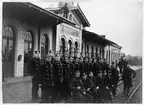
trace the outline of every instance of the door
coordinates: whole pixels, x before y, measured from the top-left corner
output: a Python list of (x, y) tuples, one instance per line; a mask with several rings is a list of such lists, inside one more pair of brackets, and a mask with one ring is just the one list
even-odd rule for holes
[(3, 76), (6, 77), (13, 77), (14, 75), (14, 51), (15, 39), (14, 41), (15, 37), (14, 32), (12, 28), (8, 26), (4, 28), (4, 30), (2, 40), (2, 64), (3, 68), (2, 66), (3, 70)]
[(41, 41), (41, 58), (44, 59), (46, 54), (48, 53), (48, 39), (46, 35), (43, 35)]
[(33, 55), (33, 40), (32, 33), (30, 32), (26, 32), (24, 43), (24, 76), (28, 76), (29, 74), (27, 69), (27, 65), (30, 58), (31, 59)]

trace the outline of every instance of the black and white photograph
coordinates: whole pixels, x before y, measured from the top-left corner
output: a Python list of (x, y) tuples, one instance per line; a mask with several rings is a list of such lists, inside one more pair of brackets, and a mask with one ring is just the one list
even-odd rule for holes
[(28, 103), (33, 104), (37, 103), (40, 104), (44, 103), (59, 104), (83, 103), (92, 104), (123, 104), (127, 103), (136, 104), (142, 104), (143, 100), (142, 79), (142, 59), (143, 25), (144, 8), (142, 0), (31, 0), (27, 1), (3, 0), (1, 4), (1, 16), (2, 20), (1, 37), (1, 72), (2, 84), (1, 93), (2, 103)]

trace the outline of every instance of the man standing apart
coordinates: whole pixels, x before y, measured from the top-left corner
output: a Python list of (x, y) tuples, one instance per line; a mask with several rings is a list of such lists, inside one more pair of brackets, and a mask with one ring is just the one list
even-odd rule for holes
[(129, 63), (126, 68), (125, 67), (122, 75), (122, 79), (124, 84), (124, 95), (128, 96), (129, 94), (130, 87), (134, 86), (132, 84), (132, 78), (135, 78), (136, 77), (136, 73), (132, 68), (131, 70)]

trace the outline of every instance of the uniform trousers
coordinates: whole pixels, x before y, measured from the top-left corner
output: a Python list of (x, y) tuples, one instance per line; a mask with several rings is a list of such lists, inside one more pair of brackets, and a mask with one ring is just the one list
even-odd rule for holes
[(53, 88), (52, 87), (42, 86), (42, 102), (45, 103), (51, 103), (52, 101)]
[(32, 81), (32, 99), (38, 98), (38, 96), (39, 84), (37, 80), (35, 79), (37, 78), (33, 78)]
[(62, 97), (63, 84), (63, 82), (57, 81), (55, 83), (53, 94), (53, 101), (57, 101), (56, 102), (61, 100), (62, 99), (61, 95)]

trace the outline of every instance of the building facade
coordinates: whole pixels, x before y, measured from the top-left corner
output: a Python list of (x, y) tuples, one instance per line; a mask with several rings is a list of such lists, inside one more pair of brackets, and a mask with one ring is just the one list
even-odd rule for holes
[(49, 50), (55, 50), (56, 48), (56, 26), (61, 23), (73, 24), (73, 23), (64, 18), (57, 15), (51, 12), (45, 10), (30, 3), (3, 3), (3, 13), (2, 34), (2, 62), (3, 76), (6, 77), (21, 77), (26, 76), (28, 75), (27, 66), (28, 60), (34, 55), (34, 51), (39, 50), (42, 58), (47, 54)]
[(108, 62), (110, 63), (113, 61), (118, 60), (120, 56), (119, 57), (121, 47), (111, 41), (108, 40), (104, 37), (96, 34), (92, 32), (86, 31), (85, 28), (90, 26), (90, 24), (82, 11), (78, 5), (75, 6), (73, 3), (67, 3), (67, 7), (68, 7), (69, 11), (66, 17), (64, 16), (65, 10), (60, 11), (65, 5), (66, 3), (59, 3), (58, 8), (49, 8), (43, 9), (33, 4), (29, 3), (7, 3), (3, 3), (3, 12), (2, 35), (2, 64), (3, 74), (4, 78), (11, 77), (21, 77), (28, 76), (27, 65), (29, 59), (34, 55), (34, 51), (39, 50), (42, 60), (50, 50), (56, 53), (60, 53), (62, 57), (63, 55), (74, 56), (80, 56), (81, 53), (83, 56), (87, 55), (93, 57), (107, 58)]
[(65, 12), (65, 9), (61, 9), (64, 7), (68, 7), (69, 11), (69, 12), (65, 18), (74, 23), (76, 25), (65, 24), (67, 23), (62, 23), (58, 25), (57, 24), (56, 37), (57, 35), (56, 42), (56, 52), (60, 52), (62, 55), (66, 53), (68, 57), (69, 56), (75, 56), (77, 55), (78, 57), (81, 51), (82, 43), (81, 45), (82, 41), (82, 31), (85, 27), (89, 27), (90, 25), (90, 24), (82, 11), (79, 6), (80, 5), (75, 6), (74, 3), (70, 2), (68, 3), (60, 2), (57, 7), (53, 7), (47, 8), (46, 9), (55, 13), (60, 16), (64, 16)]

